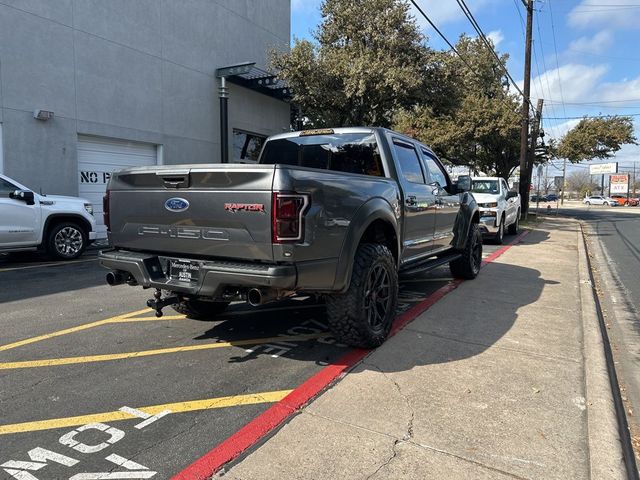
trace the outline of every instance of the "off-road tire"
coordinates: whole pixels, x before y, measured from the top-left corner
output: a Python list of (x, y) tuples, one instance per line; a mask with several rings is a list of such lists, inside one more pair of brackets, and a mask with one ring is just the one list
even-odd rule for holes
[(475, 279), (479, 272), (482, 260), (482, 238), (478, 224), (472, 223), (469, 229), (467, 241), (461, 257), (449, 263), (451, 273), (455, 278), (470, 279)]
[[(389, 248), (380, 244), (365, 243), (360, 245), (356, 252), (349, 288), (345, 293), (329, 295), (326, 300), (328, 322), (332, 332), (339, 341), (355, 347), (368, 348), (373, 348), (382, 344), (388, 336), (395, 317), (398, 293), (398, 274), (395, 260)], [(381, 272), (385, 272), (389, 287), (381, 287), (385, 280), (380, 278)], [(374, 315), (373, 321), (377, 323), (373, 326), (370, 319), (370, 314)], [(380, 298), (384, 304), (378, 309)], [(367, 295), (368, 286), (374, 286)], [(380, 285), (376, 284), (376, 279), (380, 279)], [(381, 317), (379, 326), (377, 317)], [(384, 296), (380, 295), (382, 291)]]
[(225, 311), (230, 302), (213, 302), (191, 299), (193, 300), (184, 300), (173, 305), (172, 308), (177, 312), (186, 316), (187, 318), (199, 320), (215, 320), (215, 316)]
[(500, 220), (500, 225), (499, 223), (498, 231), (495, 235), (493, 239), (493, 243), (499, 245), (503, 244), (505, 231), (504, 226), (505, 220), (505, 216), (503, 215)]
[(508, 233), (511, 235), (517, 235), (519, 231), (519, 229), (520, 209), (519, 211), (518, 209), (515, 221), (508, 227)]
[(47, 235), (46, 250), (51, 257), (61, 260), (72, 260), (78, 258), (84, 251), (88, 243), (88, 236), (84, 229), (76, 223), (70, 222), (66, 222), (57, 224), (50, 228)]

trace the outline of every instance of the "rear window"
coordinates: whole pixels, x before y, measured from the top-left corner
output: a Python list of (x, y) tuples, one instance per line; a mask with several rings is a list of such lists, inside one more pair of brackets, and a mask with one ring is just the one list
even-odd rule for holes
[(264, 164), (277, 164), (306, 167), (374, 176), (384, 176), (380, 152), (373, 132), (363, 134), (346, 134), (312, 135), (271, 140), (266, 143), (260, 162)]

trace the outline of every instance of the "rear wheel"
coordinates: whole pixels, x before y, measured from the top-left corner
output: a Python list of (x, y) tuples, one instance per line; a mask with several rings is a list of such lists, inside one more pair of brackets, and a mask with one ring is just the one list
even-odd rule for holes
[(338, 340), (352, 346), (366, 348), (373, 348), (382, 344), (389, 334), (395, 315), (398, 291), (398, 277), (395, 259), (389, 249), (385, 245), (365, 243), (359, 246), (356, 252), (349, 289), (344, 293), (327, 296), (327, 315), (329, 326)]
[(189, 318), (199, 320), (214, 320), (216, 315), (221, 313), (226, 310), (230, 302), (216, 302), (191, 299), (189, 300), (183, 300), (176, 304), (172, 305), (172, 308), (179, 313), (183, 314)]
[(58, 259), (65, 260), (71, 260), (79, 257), (85, 250), (87, 243), (87, 235), (82, 227), (75, 223), (70, 222), (66, 222), (53, 226), (49, 232), (47, 244), (47, 252), (52, 256)]
[(518, 233), (519, 229), (519, 225), (520, 211), (518, 210), (515, 221), (508, 227), (508, 233), (511, 235), (515, 235)]
[(478, 224), (474, 223), (470, 225), (467, 241), (461, 257), (449, 263), (450, 269), (453, 276), (457, 278), (468, 279), (474, 279), (478, 274), (480, 270), (482, 259), (482, 238)]

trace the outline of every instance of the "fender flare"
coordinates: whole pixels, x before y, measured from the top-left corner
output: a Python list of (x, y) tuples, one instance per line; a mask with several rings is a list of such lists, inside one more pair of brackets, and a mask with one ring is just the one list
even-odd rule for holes
[(456, 250), (462, 250), (465, 248), (470, 226), (474, 222), (474, 218), (477, 218), (476, 223), (479, 219), (479, 209), (474, 197), (468, 192), (464, 192), (460, 201), (460, 206), (454, 225), (454, 237), (452, 243)]
[(393, 228), (397, 243), (396, 249), (397, 255), (396, 264), (399, 265), (399, 260), (401, 252), (400, 243), (399, 225), (393, 208), (388, 201), (381, 197), (377, 197), (366, 201), (356, 212), (352, 220), (344, 240), (337, 266), (333, 290), (342, 292), (347, 289), (350, 283), (354, 258), (358, 247), (363, 236), (369, 226), (374, 222), (378, 220), (383, 220)]

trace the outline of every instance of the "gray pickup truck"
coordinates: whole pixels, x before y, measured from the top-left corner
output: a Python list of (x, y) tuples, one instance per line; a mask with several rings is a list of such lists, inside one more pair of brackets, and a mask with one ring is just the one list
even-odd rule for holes
[(453, 183), (432, 150), (412, 138), (383, 128), (338, 128), (286, 133), (268, 138), (256, 165), (212, 164), (131, 168), (112, 175), (104, 202), (105, 221), (112, 248), (101, 252), (100, 263), (111, 271), (106, 276), (110, 286), (124, 283), (157, 289), (148, 304), (160, 317), (162, 308), (168, 305), (192, 318), (212, 319), (234, 301), (241, 300), (255, 306), (299, 294), (313, 294), (326, 298), (328, 322), (337, 339), (354, 346), (373, 348), (386, 340), (395, 316), (399, 275), (409, 275), (448, 264), (454, 276), (472, 280), (479, 272), (482, 254), (478, 207), (470, 192), (470, 177), (461, 177)]

